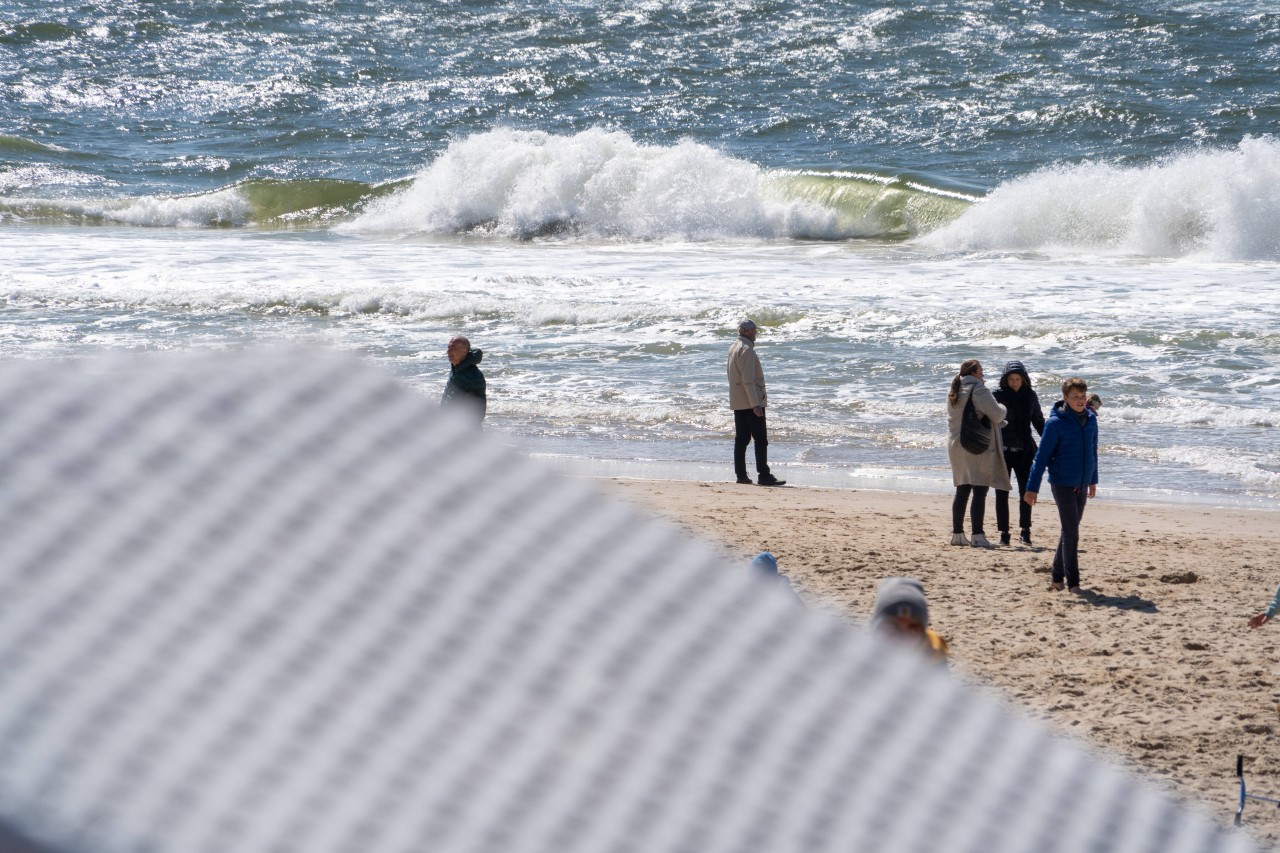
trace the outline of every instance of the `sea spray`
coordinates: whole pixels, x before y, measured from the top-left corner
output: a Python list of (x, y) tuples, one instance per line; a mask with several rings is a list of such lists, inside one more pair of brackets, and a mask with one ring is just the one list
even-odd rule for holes
[(1125, 167), (1096, 162), (1048, 167), (1001, 185), (953, 222), (920, 239), (922, 246), (949, 250), (1019, 252), (1065, 252), (1161, 258), (1194, 257), (1207, 260), (1244, 261), (1280, 259), (1280, 143), (1273, 136), (1246, 138), (1234, 149), (1193, 151), (1165, 157), (1145, 167)]

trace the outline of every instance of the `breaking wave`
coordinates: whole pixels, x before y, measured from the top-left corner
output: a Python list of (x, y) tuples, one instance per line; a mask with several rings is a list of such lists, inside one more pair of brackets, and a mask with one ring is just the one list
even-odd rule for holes
[[(23, 194), (0, 198), (0, 221), (71, 225), (123, 225), (160, 228), (201, 228), (246, 226), (279, 227), (293, 225), (313, 225), (351, 217), (354, 209), (369, 200), (392, 190), (394, 186), (372, 187), (361, 182), (333, 180), (285, 180), (263, 179), (248, 181), (210, 192), (187, 195), (153, 195), (115, 198), (45, 197), (30, 193), (28, 187), (22, 187)], [(6, 186), (0, 174), (0, 190)], [(71, 182), (63, 179), (58, 182), (64, 186)]]
[(768, 170), (689, 140), (669, 147), (643, 146), (624, 133), (592, 130), (569, 136), (526, 131), (498, 130), (456, 141), (403, 191), (374, 204), (347, 227), (357, 231), (444, 233), (475, 232), (515, 238), (564, 235), (645, 240), (903, 238), (954, 218), (973, 201), (968, 197), (892, 177), (846, 173)]
[[(406, 235), (475, 235), (511, 239), (580, 238), (631, 241), (782, 240), (903, 240), (927, 251), (1074, 254), (1237, 261), (1280, 261), (1280, 142), (1271, 136), (1244, 139), (1235, 149), (1187, 152), (1136, 168), (1094, 162), (1047, 168), (1007, 182), (989, 193), (922, 175), (869, 170), (827, 171), (762, 167), (689, 140), (667, 146), (644, 145), (622, 132), (594, 129), (571, 135), (500, 129), (457, 139), (414, 177), (382, 184), (332, 179), (255, 179), (197, 194), (105, 197), (88, 171), (28, 165), (0, 173), (0, 222), (174, 228), (332, 228), (351, 233)], [(10, 146), (39, 145), (9, 136)]]
[(931, 248), (964, 251), (1065, 252), (1162, 258), (1192, 258), (1220, 261), (1280, 261), (1280, 140), (1267, 136), (1244, 139), (1235, 149), (1195, 151), (1172, 156), (1144, 167), (1125, 167), (1096, 163), (1046, 168), (1000, 186), (953, 221), (922, 237), (919, 242)]

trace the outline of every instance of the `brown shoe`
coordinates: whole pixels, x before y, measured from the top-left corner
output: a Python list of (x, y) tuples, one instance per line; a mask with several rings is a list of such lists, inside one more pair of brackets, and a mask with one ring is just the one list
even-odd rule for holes
[(1049, 591), (1061, 591), (1065, 588), (1065, 584), (1061, 582), (1052, 582), (1049, 587)]

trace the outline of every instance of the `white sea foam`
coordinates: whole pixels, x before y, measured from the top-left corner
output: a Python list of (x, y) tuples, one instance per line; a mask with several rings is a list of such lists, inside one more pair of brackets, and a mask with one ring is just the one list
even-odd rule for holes
[(4, 200), (4, 207), (21, 215), (28, 211), (38, 216), (42, 211), (57, 210), (65, 220), (79, 219), (145, 227), (205, 227), (213, 225), (244, 225), (251, 221), (252, 207), (247, 197), (235, 187), (215, 192), (190, 196), (146, 196), (128, 199), (54, 199), (31, 197), (15, 197)]
[(375, 204), (347, 228), (360, 231), (448, 233), (473, 229), (504, 236), (526, 237), (563, 229), (596, 237), (712, 239), (726, 237), (840, 237), (837, 213), (811, 201), (780, 198), (763, 169), (688, 140), (667, 148), (641, 145), (623, 133), (593, 129), (571, 136), (501, 129), (456, 141), (415, 179), (410, 189)]
[(1280, 411), (1209, 403), (1184, 401), (1176, 405), (1109, 405), (1104, 402), (1104, 408), (1101, 415), (1103, 421), (1122, 421), (1127, 424), (1248, 428), (1273, 428), (1280, 424)]
[(1266, 136), (1244, 139), (1235, 149), (1195, 151), (1172, 156), (1145, 167), (1129, 168), (1100, 163), (1050, 167), (1002, 185), (952, 223), (921, 238), (922, 245), (948, 250), (1073, 252), (1154, 257), (1193, 257), (1217, 260), (1280, 260), (1280, 140)]
[(748, 313), (763, 325), (761, 355), (769, 381), (772, 438), (778, 466), (797, 482), (835, 482), (804, 471), (898, 470), (928, 473), (930, 483), (948, 484), (944, 396), (955, 370), (966, 357), (981, 358), (992, 386), (1004, 360), (1024, 359), (1047, 410), (1063, 377), (1082, 374), (1106, 401), (1101, 415), (1106, 490), (1152, 490), (1229, 501), (1244, 493), (1280, 497), (1276, 449), (1280, 410), (1275, 265), (925, 255), (905, 249), (877, 255), (839, 244), (746, 241), (718, 242), (533, 241), (360, 237), (284, 231), (217, 230), (13, 228), (0, 235), (0, 288), (10, 309), (0, 328), (0, 356), (76, 356), (101, 349), (222, 345), (256, 339), (321, 339), (383, 360), (420, 392), (436, 399), (445, 374), (442, 343), (460, 330), (485, 350), (493, 430), (536, 442), (539, 450), (612, 459), (647, 458), (723, 466), (733, 423), (724, 388), (724, 358), (737, 317)]
[[(524, 420), (537, 419), (541, 422), (563, 426), (576, 425), (592, 433), (633, 434), (648, 431), (653, 436), (652, 427), (666, 427), (672, 432), (688, 429), (696, 431), (703, 440), (717, 440), (732, 431), (733, 415), (727, 408), (705, 406), (693, 408), (671, 399), (659, 400), (627, 396), (605, 390), (597, 390), (590, 393), (562, 393), (563, 389), (545, 385), (538, 393), (515, 393), (495, 394), (490, 401), (490, 412)], [(423, 380), (433, 391), (440, 383), (440, 370), (433, 366)]]
[(107, 209), (103, 214), (105, 218), (126, 224), (167, 227), (195, 227), (213, 224), (228, 225), (241, 225), (250, 221), (252, 210), (248, 199), (237, 190), (229, 189), (217, 192), (191, 197), (147, 197), (138, 199), (119, 209)]
[[(1243, 454), (1234, 449), (1191, 445), (1177, 445), (1154, 448), (1122, 448), (1126, 454), (1167, 466), (1186, 466), (1238, 484), (1245, 489), (1258, 493), (1274, 495), (1280, 491), (1280, 469), (1276, 467), (1277, 460), (1272, 456), (1269, 460), (1257, 454)], [(1108, 448), (1116, 451), (1121, 448)]]

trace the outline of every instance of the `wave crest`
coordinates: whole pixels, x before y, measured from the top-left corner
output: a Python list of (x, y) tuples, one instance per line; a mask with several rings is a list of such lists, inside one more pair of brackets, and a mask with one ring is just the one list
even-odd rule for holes
[[(365, 231), (448, 233), (473, 232), (520, 238), (564, 234), (644, 240), (745, 238), (840, 239), (855, 237), (909, 236), (915, 232), (913, 202), (930, 194), (901, 184), (887, 188), (883, 180), (854, 176), (770, 171), (688, 140), (666, 148), (640, 145), (624, 133), (593, 129), (568, 137), (533, 131), (497, 130), (457, 140), (404, 191), (374, 204), (346, 228)], [(966, 203), (937, 194), (930, 197), (947, 210), (938, 217), (952, 219)]]
[[(259, 179), (204, 193), (188, 195), (155, 195), (126, 198), (42, 198), (35, 195), (0, 197), (0, 220), (13, 219), (28, 222), (83, 225), (102, 224), (162, 228), (183, 228), (308, 225), (350, 215), (350, 211), (370, 199), (386, 193), (394, 186), (374, 187), (356, 181)], [(0, 193), (7, 189), (10, 182), (22, 189), (48, 177), (42, 172), (34, 172), (36, 178), (28, 178), (31, 169), (0, 174)], [(75, 176), (58, 176), (62, 184), (69, 184)], [(93, 183), (87, 177), (82, 183)]]
[(1280, 142), (1270, 136), (1244, 139), (1235, 149), (1197, 151), (1173, 156), (1146, 167), (1128, 168), (1098, 163), (1047, 168), (1002, 185), (954, 221), (919, 239), (922, 245), (945, 250), (1074, 252), (1172, 258), (1189, 257), (1223, 261), (1280, 260)]

